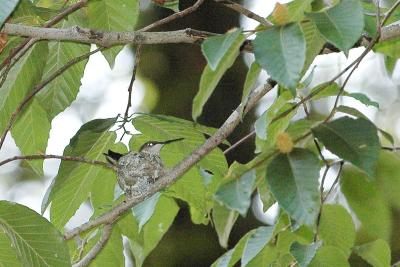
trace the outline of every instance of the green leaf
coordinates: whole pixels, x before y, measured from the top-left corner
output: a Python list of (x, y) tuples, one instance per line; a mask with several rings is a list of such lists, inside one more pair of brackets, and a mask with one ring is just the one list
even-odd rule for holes
[(71, 266), (68, 248), (62, 236), (49, 222), (34, 211), (22, 205), (6, 201), (0, 201), (0, 227), (6, 234), (11, 242), (12, 246), (16, 252), (18, 258), (23, 266)]
[(270, 266), (274, 263), (279, 259), (280, 254), (278, 250), (275, 246), (271, 244), (267, 244), (256, 256), (245, 266), (248, 267)]
[(219, 243), (223, 248), (227, 248), (228, 244), (229, 238), (230, 233), (238, 217), (238, 213), (236, 211), (230, 210), (221, 205), (216, 202), (215, 201), (212, 211), (212, 218), (214, 223), (214, 227), (217, 233), (218, 237)]
[(340, 179), (341, 185), (340, 187), (350, 207), (360, 221), (363, 228), (371, 238), (381, 238), (387, 240), (389, 239), (391, 231), (391, 214), (390, 209), (386, 200), (384, 197), (385, 192), (381, 192), (376, 181), (370, 182), (364, 173), (353, 168), (345, 168)]
[[(263, 140), (267, 140), (271, 143), (275, 142), (277, 131), (274, 131), (275, 125), (279, 124), (283, 124), (278, 130), (284, 131), (289, 124), (291, 118), (295, 113), (294, 111), (288, 114), (289, 119), (283, 118), (282, 120), (285, 122), (280, 122), (278, 121), (271, 124), (272, 120), (281, 113), (285, 111), (285, 105), (289, 100), (291, 98), (290, 93), (286, 91), (281, 94), (275, 101), (256, 121), (254, 125), (257, 137)], [(284, 109), (284, 111), (281, 110)]]
[[(110, 32), (115, 31), (130, 31), (134, 30), (136, 24), (139, 16), (139, 0), (97, 0), (95, 1), (90, 1), (88, 5), (88, 12), (89, 24), (91, 28)], [(123, 47), (121, 46), (117, 46), (102, 52), (112, 68), (114, 66), (115, 56), (120, 52)]]
[(361, 118), (353, 119), (349, 117), (342, 117), (331, 122), (322, 124), (312, 130), (315, 137), (319, 139), (331, 152), (350, 162), (364, 171), (372, 178), (374, 175), (376, 166), (380, 150), (380, 145), (376, 126), (368, 120)]
[(215, 71), (221, 61), (225, 55), (234, 44), (236, 40), (240, 35), (242, 31), (241, 29), (236, 29), (234, 30), (222, 35), (219, 35), (207, 38), (201, 45), (201, 49), (203, 53), (207, 60), (208, 64), (212, 71)]
[(384, 60), (387, 73), (390, 79), (393, 75), (393, 73), (397, 63), (398, 59), (388, 56), (384, 56)]
[(315, 242), (308, 245), (303, 245), (297, 242), (293, 243), (291, 246), (290, 251), (293, 256), (296, 260), (299, 266), (302, 267), (307, 267), (314, 257), (318, 249), (322, 244), (321, 240), (317, 242)]
[(396, 59), (400, 58), (400, 49), (399, 51), (400, 39), (398, 38), (394, 38), (386, 41), (380, 42), (379, 42), (375, 48), (374, 46), (374, 51), (377, 52), (381, 53), (385, 55), (393, 58)]
[(120, 230), (121, 234), (129, 238), (130, 239), (138, 239), (140, 235), (137, 222), (134, 217), (132, 212), (130, 212), (123, 215), (121, 217), (117, 223), (118, 227)]
[(310, 13), (305, 14), (314, 22), (324, 38), (333, 44), (338, 48), (348, 54), (349, 49), (354, 45), (361, 35), (364, 27), (364, 19), (362, 6), (358, 0), (346, 0), (340, 2), (338, 5), (320, 12)]
[[(67, 162), (62, 162), (54, 183), (49, 188), (50, 191), (48, 199), (44, 199), (44, 209), (51, 201), (50, 217), (53, 224), (60, 229), (65, 225), (74, 214), (81, 204), (89, 197), (94, 181), (99, 177), (106, 179), (115, 179), (115, 174), (113, 170), (96, 165), (86, 164), (79, 162)], [(108, 119), (97, 119), (84, 124), (71, 140), (69, 145), (65, 148), (63, 156), (75, 156), (82, 157), (93, 160), (104, 160), (104, 154), (114, 143), (117, 135), (113, 132), (108, 132), (108, 129), (115, 124), (115, 117)]]
[[(86, 59), (70, 67), (63, 73), (42, 89), (36, 96), (43, 108), (47, 111), (49, 119), (51, 119), (71, 105), (78, 94), (87, 59)], [(69, 61), (90, 51), (90, 45), (79, 44), (68, 42), (49, 42), (49, 56), (47, 62), (43, 65), (45, 69), (43, 77), (46, 78), (69, 62)], [(81, 20), (80, 16), (80, 12), (72, 14), (68, 18), (68, 20), (61, 21), (57, 26), (61, 28), (68, 28), (76, 25), (80, 25)]]
[(400, 208), (400, 194), (398, 194), (398, 188), (400, 188), (400, 173), (398, 170), (398, 166), (400, 166), (400, 160), (399, 156), (395, 153), (386, 151), (381, 151), (378, 163), (377, 170), (377, 182), (384, 198), (388, 200), (391, 204), (397, 208)]
[(395, 142), (395, 141), (392, 135), (384, 130), (379, 128), (378, 129), (378, 130), (382, 137), (384, 137), (393, 147)]
[(157, 204), (155, 211), (153, 215), (150, 219), (144, 226), (138, 237), (134, 239), (130, 239), (132, 251), (135, 259), (135, 266), (141, 267), (144, 261), (149, 254), (156, 246), (172, 224), (176, 215), (177, 215), (179, 208), (173, 199), (161, 195), (160, 199)]
[(266, 180), (275, 198), (283, 209), (300, 224), (313, 225), (318, 215), (320, 196), (318, 188), (318, 180), (320, 167), (318, 157), (310, 151), (305, 149), (295, 148), (290, 154), (279, 154), (273, 159), (267, 168)]
[(305, 61), (302, 73), (305, 73), (314, 60), (316, 56), (320, 53), (325, 42), (321, 35), (316, 26), (313, 22), (309, 21), (307, 22), (301, 23), (301, 27), (306, 41), (306, 52)]
[(41, 79), (47, 53), (47, 44), (43, 42), (39, 42), (32, 47), (11, 69), (8, 74), (7, 78), (0, 90), (0, 132), (3, 132), (12, 114), (23, 100), (26, 96)]
[(235, 246), (235, 247), (231, 249), (225, 253), (214, 262), (211, 266), (212, 267), (230, 267), (234, 266), (237, 261), (241, 258), (243, 250), (248, 239), (255, 231), (256, 230), (252, 230), (244, 235)]
[(294, 22), (301, 21), (303, 20), (305, 15), (303, 14), (307, 11), (311, 11), (311, 2), (312, 4), (313, 0), (295, 0), (286, 4), (290, 18), (290, 22)]
[(312, 127), (319, 123), (319, 122), (314, 121), (306, 119), (301, 119), (303, 120), (298, 120), (294, 122), (291, 123), (287, 129), (287, 132), (293, 140), (294, 140), (302, 136), (311, 130)]
[[(318, 85), (312, 89), (311, 94), (315, 94), (312, 99), (316, 100), (327, 97), (333, 96), (337, 96), (340, 92), (340, 86), (336, 83), (327, 82)], [(344, 91), (342, 95), (348, 97), (350, 97), (359, 101), (365, 105), (368, 106), (373, 106), (377, 108), (379, 108), (379, 104), (376, 102), (369, 99), (369, 97), (362, 93), (349, 93), (345, 91)]]
[(17, 257), (16, 251), (13, 248), (13, 246), (11, 242), (7, 236), (5, 232), (4, 233), (1, 227), (0, 228), (0, 249), (1, 247), (0, 254), (0, 267), (6, 267), (11, 266), (20, 267), (21, 265)]
[(258, 33), (254, 41), (254, 52), (256, 60), (268, 73), (272, 78), (285, 87), (290, 89), (294, 96), (297, 84), (301, 77), (300, 76), (305, 60), (306, 46), (306, 42), (302, 31), (298, 23), (286, 26), (276, 27)]
[(132, 208), (132, 211), (138, 223), (138, 231), (140, 232), (142, 228), (148, 221), (154, 213), (157, 202), (158, 202), (161, 195), (158, 191), (157, 193), (152, 196), (144, 201), (138, 204)]
[(227, 50), (215, 70), (212, 70), (211, 66), (207, 65), (204, 69), (200, 81), (199, 90), (195, 97), (193, 101), (192, 112), (192, 117), (195, 122), (200, 115), (201, 115), (203, 107), (213, 92), (222, 77), (226, 71), (228, 69), (232, 66), (236, 59), (239, 54), (239, 49), (245, 39), (244, 34), (238, 34), (233, 42)]
[(275, 7), (272, 13), (268, 18), (274, 25), (283, 25), (288, 24), (291, 22), (301, 22), (304, 18), (304, 12), (311, 11), (311, 4), (314, 0), (295, 0), (288, 3), (282, 4), (276, 2)]
[(220, 186), (215, 194), (215, 200), (224, 205), (230, 209), (238, 212), (244, 217), (245, 217), (251, 201), (250, 197), (253, 190), (253, 186), (256, 178), (255, 173), (255, 169), (247, 172), (239, 178), (224, 184)]
[[(47, 113), (37, 101), (36, 99), (33, 99), (18, 118), (11, 131), (13, 137), (18, 147), (19, 147), (23, 155), (36, 154), (45, 154), (51, 126), (50, 122), (47, 117)], [(29, 160), (28, 163), (38, 175), (43, 176), (43, 160)]]
[(323, 241), (323, 245), (331, 245), (336, 247), (340, 249), (345, 255), (350, 256), (351, 250), (354, 244), (356, 236), (355, 227), (352, 219), (350, 215), (345, 208), (339, 205), (325, 205), (322, 207), (322, 211), (319, 228), (319, 233), (320, 237)]
[[(44, 13), (42, 8), (38, 7), (37, 7), (29, 0), (20, 0), (19, 3), (13, 12), (11, 17), (10, 18), (10, 22), (14, 24), (23, 24), (33, 26), (41, 26), (45, 21), (39, 16)], [(53, 13), (51, 17), (53, 17), (58, 14), (57, 13)], [(51, 19), (52, 18), (48, 18), (47, 20)]]
[(260, 197), (260, 199), (262, 202), (262, 207), (264, 212), (265, 212), (276, 202), (265, 180), (266, 179), (261, 179), (258, 183), (257, 191)]
[(4, 26), (2, 25), (13, 11), (17, 5), (19, 1), (20, 0), (4, 0), (6, 1), (2, 1), (2, 5), (0, 11), (0, 27)]
[(261, 71), (261, 67), (259, 65), (255, 60), (251, 65), (247, 73), (246, 78), (243, 89), (243, 93), (241, 101), (241, 106), (240, 110), (241, 116), (247, 103), (249, 95), (250, 95), (251, 91), (257, 80)]
[[(288, 103), (291, 98), (291, 93), (286, 90), (278, 97), (275, 101), (256, 121), (254, 125), (257, 138), (256, 139), (256, 148), (255, 153), (263, 152), (268, 151), (275, 148), (276, 143), (278, 136), (286, 130), (289, 125), (291, 120), (297, 111), (297, 107), (293, 109), (293, 104)], [(278, 121), (274, 119), (289, 110), (292, 111)]]
[(244, 248), (241, 262), (241, 266), (245, 266), (254, 258), (255, 258), (266, 245), (269, 242), (273, 235), (274, 227), (268, 226), (262, 226), (255, 229), (255, 232), (251, 234), (247, 240)]
[(346, 93), (345, 96), (351, 97), (359, 101), (365, 105), (368, 106), (373, 106), (377, 108), (379, 108), (379, 103), (371, 100), (365, 94), (361, 93)]
[(341, 105), (336, 108), (336, 112), (339, 112), (347, 114), (353, 116), (357, 118), (362, 118), (368, 120), (370, 120), (365, 115), (358, 110), (352, 107), (347, 106), (343, 105)]
[(311, 90), (311, 94), (313, 95), (312, 99), (314, 100), (318, 100), (326, 97), (335, 96), (339, 93), (340, 89), (340, 86), (336, 83), (324, 82), (326, 83), (322, 83), (316, 86)]
[(20, 44), (23, 39), (22, 37), (12, 36), (8, 36), (7, 39), (7, 41), (0, 54), (0, 61), (2, 62), (9, 56), (11, 51), (17, 46)]
[(381, 239), (379, 239), (372, 242), (361, 245), (354, 248), (354, 252), (374, 267), (386, 267), (390, 266), (391, 260), (391, 253), (390, 248), (387, 242)]
[(335, 247), (331, 246), (324, 246), (319, 249), (318, 250), (315, 256), (311, 262), (308, 266), (309, 267), (320, 267), (324, 266), (328, 267), (350, 267), (349, 262), (348, 264), (347, 258), (343, 253), (342, 251)]

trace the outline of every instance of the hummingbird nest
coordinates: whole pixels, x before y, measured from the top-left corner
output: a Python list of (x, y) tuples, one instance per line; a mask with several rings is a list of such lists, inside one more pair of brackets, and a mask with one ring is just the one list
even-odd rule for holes
[(125, 193), (128, 198), (142, 195), (149, 190), (150, 186), (160, 177), (165, 173), (164, 166), (161, 159), (159, 155), (146, 152), (131, 152), (121, 157), (118, 161), (117, 168), (117, 173), (118, 183), (121, 188)]

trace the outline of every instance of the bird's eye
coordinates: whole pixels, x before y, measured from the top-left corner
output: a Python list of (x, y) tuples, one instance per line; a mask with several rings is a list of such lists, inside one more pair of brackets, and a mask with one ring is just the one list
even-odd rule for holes
[(151, 142), (147, 145), (152, 146), (155, 144)]

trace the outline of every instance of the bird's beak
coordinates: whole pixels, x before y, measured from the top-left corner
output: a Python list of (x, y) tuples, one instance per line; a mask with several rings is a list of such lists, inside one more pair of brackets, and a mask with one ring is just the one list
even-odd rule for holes
[(168, 144), (174, 142), (180, 141), (184, 139), (185, 138), (179, 138), (175, 139), (169, 140), (162, 142), (164, 144)]

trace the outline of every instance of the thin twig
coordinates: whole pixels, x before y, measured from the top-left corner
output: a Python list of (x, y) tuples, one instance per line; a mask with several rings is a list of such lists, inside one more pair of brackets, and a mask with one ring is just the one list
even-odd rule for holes
[(223, 152), (225, 155), (231, 151), (233, 150), (244, 142), (248, 140), (251, 136), (252, 137), (255, 132), (256, 131), (253, 131), (251, 132), (245, 136), (243, 137), (228, 148)]
[(142, 45), (138, 45), (135, 52), (134, 66), (132, 71), (132, 75), (129, 86), (128, 87), (128, 100), (124, 116), (124, 121), (128, 119), (128, 115), (129, 109), (132, 105), (131, 101), (132, 95), (133, 84), (136, 78), (137, 69), (140, 62), (141, 46)]
[(395, 152), (400, 151), (400, 147), (392, 147), (382, 146), (381, 149)]
[[(316, 225), (316, 231), (314, 235), (314, 242), (317, 241), (317, 238), (319, 234), (319, 228), (320, 222), (323, 206), (323, 197), (324, 185), (326, 178), (328, 172), (330, 168), (330, 165), (326, 164), (325, 167), (320, 186), (320, 206), (319, 211), (317, 216)], [(319, 146), (315, 139), (314, 140), (315, 144), (316, 143), (318, 149), (320, 150)], [(325, 162), (325, 159), (324, 160)]]
[(323, 199), (323, 202), (325, 202), (325, 201), (328, 197), (338, 182), (343, 168), (344, 162), (345, 161), (340, 161), (337, 163), (341, 164), (339, 165), (339, 169), (337, 175), (337, 176), (334, 181), (334, 182), (330, 188), (328, 192)]
[(328, 162), (323, 155), (322, 152), (321, 148), (317, 140), (316, 139), (315, 137), (314, 139), (314, 143), (316, 147), (321, 158), (326, 166), (330, 165), (329, 164)]
[(245, 16), (258, 22), (262, 25), (269, 27), (273, 26), (273, 25), (270, 21), (245, 8), (241, 5), (229, 0), (214, 0), (215, 2), (220, 3), (229, 8), (235, 11), (244, 15)]
[(104, 247), (108, 241), (112, 233), (112, 229), (113, 227), (112, 223), (108, 224), (104, 226), (102, 235), (99, 240), (93, 247), (85, 256), (84, 258), (77, 263), (72, 265), (74, 266), (72, 267), (83, 267), (89, 265), (101, 251)]
[[(242, 119), (241, 112), (240, 114), (241, 108), (240, 105), (227, 119), (221, 127), (197, 149), (193, 151), (190, 155), (181, 161), (166, 174), (158, 179), (143, 195), (126, 200), (118, 205), (110, 211), (105, 213), (100, 216), (69, 231), (64, 234), (64, 239), (68, 240), (81, 233), (103, 224), (107, 224), (116, 220), (133, 206), (143, 201), (150, 196), (175, 182), (196, 163), (215, 148), (233, 132)], [(242, 114), (247, 114), (267, 92), (271, 91), (276, 84), (273, 80), (269, 80), (266, 84), (253, 90), (249, 97), (248, 104)]]
[(173, 14), (163, 19), (157, 21), (147, 26), (146, 26), (139, 30), (138, 31), (142, 32), (147, 31), (151, 29), (153, 29), (162, 25), (170, 22), (174, 20), (185, 16), (195, 11), (203, 4), (204, 0), (198, 0), (192, 6), (185, 9), (179, 12)]
[(75, 58), (70, 61), (56, 71), (46, 79), (40, 83), (35, 86), (19, 105), (11, 115), (6, 127), (0, 138), (0, 150), (8, 132), (10, 130), (18, 115), (22, 110), (37, 93), (41, 91), (44, 87), (59, 76), (69, 68), (74, 65), (96, 53), (104, 49), (105, 48), (99, 48)]
[(51, 159), (60, 159), (64, 161), (74, 161), (88, 164), (97, 165), (107, 168), (114, 169), (116, 168), (112, 165), (106, 162), (95, 160), (88, 159), (81, 157), (67, 156), (48, 154), (39, 154), (37, 155), (33, 155), (15, 156), (4, 160), (0, 162), (0, 166), (4, 165), (10, 162), (18, 160), (30, 160)]
[(129, 109), (132, 105), (131, 101), (132, 95), (133, 84), (136, 78), (137, 69), (140, 62), (141, 45), (138, 45), (135, 52), (134, 66), (132, 72), (130, 83), (128, 87), (128, 99), (126, 108), (122, 122), (122, 124), (117, 128), (119, 129), (123, 128), (123, 133), (121, 136), (120, 141), (122, 140), (125, 135), (126, 134), (130, 134), (130, 132), (125, 128), (126, 123), (130, 121), (129, 110)]

